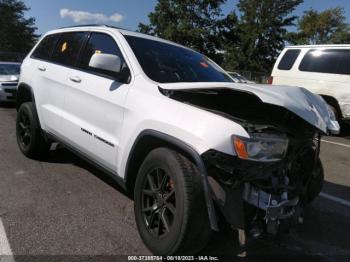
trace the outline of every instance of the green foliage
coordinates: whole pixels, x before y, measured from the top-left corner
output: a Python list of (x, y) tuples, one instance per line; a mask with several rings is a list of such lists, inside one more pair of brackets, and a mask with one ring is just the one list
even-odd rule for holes
[(153, 12), (149, 14), (150, 24), (139, 24), (139, 31), (154, 35), (191, 47), (215, 60), (227, 70), (245, 70), (269, 73), (278, 55), (287, 42), (295, 44), (315, 44), (330, 43), (339, 44), (350, 43), (349, 25), (345, 22), (344, 9), (337, 7), (320, 12), (313, 10), (306, 11), (302, 17), (297, 21), (297, 32), (288, 32), (296, 21), (297, 17), (292, 14), (295, 9), (304, 0), (238, 0), (237, 9), (230, 12), (225, 18), (222, 14), (220, 7), (227, 0), (159, 0)]
[(220, 6), (227, 1), (224, 0), (159, 0), (153, 12), (149, 14), (150, 25), (139, 24), (139, 31), (145, 33), (151, 34), (191, 47), (202, 53), (207, 55), (222, 65), (228, 70), (233, 70), (238, 68), (242, 70), (269, 71), (272, 66), (279, 52), (283, 49), (287, 33), (286, 27), (291, 26), (296, 17), (289, 14), (303, 1), (301, 0), (240, 0), (238, 4), (238, 9), (240, 13), (240, 17), (238, 17), (234, 10), (225, 17), (221, 13)]
[(233, 71), (239, 67), (239, 61), (241, 54), (240, 46), (241, 47), (240, 35), (238, 32), (239, 21), (236, 14), (233, 10), (232, 12), (228, 14), (225, 18), (220, 21), (220, 35), (219, 35), (221, 43), (220, 47), (224, 50), (222, 65), (225, 69), (229, 71)]
[(220, 42), (218, 37), (219, 33), (219, 25), (217, 22), (221, 16), (221, 11), (220, 7), (226, 0), (159, 0), (154, 11), (149, 14), (150, 25), (139, 23), (139, 31), (145, 33), (155, 35), (159, 37), (173, 41), (192, 48), (214, 59), (219, 59), (220, 55), (217, 51)]
[(238, 60), (238, 67), (242, 70), (251, 70), (263, 72), (267, 72), (271, 70), (277, 56), (284, 47), (288, 31), (286, 27), (294, 25), (294, 21), (297, 17), (291, 14), (297, 6), (303, 2), (303, 0), (240, 0), (238, 4), (238, 9), (241, 14), (237, 28), (237, 32), (239, 41), (239, 45), (235, 51), (240, 51), (237, 58)]
[(340, 7), (331, 8), (321, 12), (312, 9), (304, 12), (304, 14), (298, 21), (298, 32), (294, 32), (289, 34), (289, 41), (294, 44), (341, 44), (350, 43), (350, 39), (349, 26), (346, 22), (346, 18), (344, 14), (345, 13), (344, 9)]
[(0, 51), (5, 52), (27, 52), (31, 49), (35, 42), (37, 37), (35, 34), (36, 27), (34, 26), (35, 20), (34, 18), (25, 19), (24, 12), (28, 10), (26, 6), (22, 1), (14, 0), (0, 0), (0, 42)]

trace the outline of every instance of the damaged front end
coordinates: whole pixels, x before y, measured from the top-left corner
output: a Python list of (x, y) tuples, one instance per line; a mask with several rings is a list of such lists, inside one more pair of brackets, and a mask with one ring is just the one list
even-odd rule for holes
[[(313, 110), (315, 114), (315, 124), (311, 120), (311, 113), (307, 118), (295, 112), (302, 112), (304, 108), (294, 108), (282, 107), (279, 102), (273, 103), (263, 102), (260, 96), (251, 92), (224, 87), (212, 89), (160, 89), (162, 93), (170, 98), (211, 112), (222, 116), (240, 124), (248, 133), (250, 137), (238, 137), (232, 134), (232, 146), (236, 155), (227, 154), (212, 149), (201, 155), (207, 170), (209, 183), (214, 201), (221, 211), (226, 221), (234, 228), (250, 232), (253, 237), (257, 237), (266, 232), (276, 234), (281, 226), (288, 228), (291, 224), (303, 222), (303, 208), (315, 198), (321, 191), (324, 177), (323, 170), (319, 157), (321, 135), (327, 132), (327, 123), (332, 123), (331, 129), (337, 131), (336, 123), (331, 119), (327, 119), (322, 113), (327, 112), (327, 108), (323, 108), (322, 102), (316, 106), (308, 101), (308, 112)], [(285, 99), (294, 99), (292, 96)]]
[(318, 195), (322, 187), (323, 179), (323, 172), (321, 164), (319, 160), (319, 137), (311, 137), (308, 139), (290, 141), (286, 156), (282, 159), (269, 162), (264, 162), (242, 159), (237, 156), (228, 155), (214, 150), (210, 150), (203, 154), (202, 156), (208, 171), (208, 178), (214, 200), (228, 223), (234, 228), (247, 230), (254, 237), (258, 237), (261, 233), (266, 232), (276, 234), (280, 224), (289, 225), (302, 221), (302, 211), (304, 207)]

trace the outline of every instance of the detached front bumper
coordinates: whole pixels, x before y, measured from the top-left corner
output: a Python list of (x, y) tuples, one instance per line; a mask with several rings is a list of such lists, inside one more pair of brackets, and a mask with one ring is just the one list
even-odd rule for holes
[(233, 228), (249, 230), (256, 224), (263, 225), (265, 231), (269, 233), (276, 234), (280, 221), (289, 219), (296, 223), (302, 219), (302, 209), (309, 202), (308, 189), (308, 185), (312, 184), (314, 165), (314, 160), (318, 161), (318, 151), (311, 148), (305, 151), (299, 157), (295, 157), (293, 162), (289, 159), (282, 160), (277, 162), (269, 163), (257, 162), (241, 160), (236, 157), (228, 155), (212, 150), (205, 153), (202, 157), (208, 171), (208, 181), (214, 201), (219, 208), (225, 219)]
[(297, 196), (292, 199), (287, 199), (286, 194), (283, 197), (283, 194), (280, 196), (264, 192), (264, 191), (260, 190), (248, 183), (244, 185), (243, 199), (245, 202), (262, 210), (266, 211), (266, 220), (273, 219), (271, 220), (280, 219), (285, 219), (290, 217), (294, 215), (293, 207), (297, 206), (299, 202), (299, 197)]
[(16, 101), (17, 87), (18, 83), (16, 82), (0, 82), (0, 102), (14, 102)]
[[(256, 223), (255, 218), (249, 217), (249, 214), (252, 209), (255, 209), (254, 214), (260, 214), (261, 219), (266, 225), (278, 223), (279, 220), (292, 219), (296, 222), (300, 215), (300, 204), (301, 204), (299, 196), (288, 199), (286, 193), (276, 194), (269, 193), (257, 188), (250, 183), (245, 183), (237, 188), (235, 188), (225, 185), (221, 185), (211, 178), (209, 182), (215, 202), (220, 209), (226, 220), (233, 228), (242, 229), (250, 228), (252, 223)], [(276, 227), (271, 230), (267, 229), (268, 233), (276, 233)]]

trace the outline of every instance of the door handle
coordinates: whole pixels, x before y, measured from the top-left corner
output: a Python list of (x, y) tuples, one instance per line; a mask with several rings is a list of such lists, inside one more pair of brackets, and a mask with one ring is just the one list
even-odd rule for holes
[(80, 77), (76, 76), (72, 76), (74, 77), (70, 77), (70, 79), (71, 81), (76, 83), (80, 83), (81, 81)]
[(46, 71), (46, 70), (45, 66), (41, 65), (39, 65), (38, 68), (38, 70), (42, 71)]

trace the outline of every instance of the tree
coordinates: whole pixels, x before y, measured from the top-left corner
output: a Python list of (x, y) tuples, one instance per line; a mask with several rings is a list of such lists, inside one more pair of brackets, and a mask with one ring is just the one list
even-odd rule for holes
[(224, 62), (227, 68), (226, 62), (235, 60), (236, 67), (242, 70), (250, 70), (268, 72), (272, 67), (277, 56), (284, 47), (287, 36), (287, 27), (294, 25), (294, 20), (298, 17), (291, 15), (294, 10), (304, 0), (240, 0), (238, 4), (238, 9), (240, 13), (238, 24), (233, 19), (232, 29), (237, 37), (237, 41), (233, 41), (230, 48), (226, 50)]
[(24, 16), (24, 12), (30, 10), (22, 1), (14, 0), (0, 0), (0, 36), (0, 51), (5, 52), (27, 52), (31, 49), (35, 42), (37, 38), (35, 34), (36, 27), (34, 26), (35, 22), (35, 18), (30, 18), (26, 19)]
[(239, 21), (236, 14), (233, 10), (225, 18), (220, 21), (220, 27), (219, 25), (220, 31), (219, 38), (221, 42), (220, 47), (222, 48), (223, 52), (222, 66), (229, 71), (233, 71), (239, 67), (239, 56), (241, 55), (240, 48), (240, 41), (238, 31)]
[(296, 44), (341, 44), (350, 43), (350, 39), (349, 26), (346, 22), (345, 11), (342, 7), (337, 7), (335, 8), (331, 8), (321, 12), (312, 9), (305, 11), (303, 16), (299, 19), (297, 25), (298, 31), (289, 34), (289, 42)]
[(145, 33), (150, 34), (179, 43), (192, 48), (208, 56), (217, 61), (221, 54), (217, 52), (220, 43), (219, 36), (219, 26), (218, 22), (221, 16), (221, 11), (220, 6), (227, 0), (159, 0), (154, 11), (149, 14), (150, 23), (148, 25), (140, 23), (139, 26), (139, 31)]

